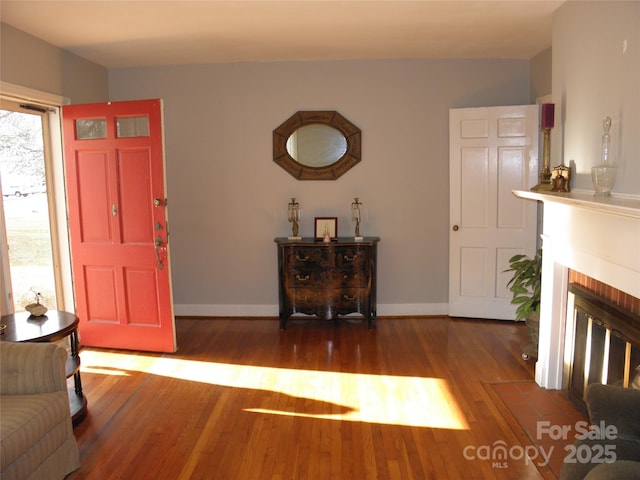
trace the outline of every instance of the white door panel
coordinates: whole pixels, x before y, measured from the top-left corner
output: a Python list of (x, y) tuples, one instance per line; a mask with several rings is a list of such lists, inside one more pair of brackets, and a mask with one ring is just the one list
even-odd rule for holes
[(460, 295), (467, 297), (485, 297), (488, 292), (488, 287), (487, 283), (490, 279), (486, 278), (487, 264), (487, 259), (488, 253), (486, 248), (468, 247), (462, 247), (460, 250), (460, 260), (461, 270), (468, 274), (461, 276), (460, 283)]
[(461, 201), (460, 205), (461, 225), (467, 227), (479, 227), (486, 228), (489, 217), (488, 211), (491, 207), (490, 202), (490, 174), (489, 151), (485, 148), (468, 148), (461, 151), (461, 166), (460, 170), (461, 190), (460, 195)]
[(507, 148), (503, 149), (499, 149), (498, 182), (497, 203), (498, 201), (497, 220), (497, 224), (498, 228), (521, 228), (526, 227), (524, 223), (526, 216), (523, 211), (526, 202), (523, 202), (512, 194), (513, 189), (521, 189), (525, 181), (524, 174), (526, 167), (526, 162), (524, 161), (525, 153), (524, 149), (520, 148)]
[(511, 295), (506, 286), (511, 275), (503, 271), (509, 268), (507, 260), (517, 253), (534, 254), (536, 242), (536, 207), (534, 202), (523, 201), (512, 194), (513, 190), (528, 189), (537, 183), (538, 143), (537, 139), (538, 107), (526, 106), (450, 110), (450, 238), (449, 315), (479, 318), (514, 319), (515, 306), (510, 303)]

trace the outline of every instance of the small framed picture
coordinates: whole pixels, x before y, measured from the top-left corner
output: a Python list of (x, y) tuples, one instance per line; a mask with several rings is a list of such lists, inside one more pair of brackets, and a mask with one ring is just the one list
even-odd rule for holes
[(322, 240), (325, 236), (327, 232), (331, 240), (337, 240), (338, 231), (337, 222), (337, 217), (315, 217), (315, 231), (314, 238), (317, 240)]

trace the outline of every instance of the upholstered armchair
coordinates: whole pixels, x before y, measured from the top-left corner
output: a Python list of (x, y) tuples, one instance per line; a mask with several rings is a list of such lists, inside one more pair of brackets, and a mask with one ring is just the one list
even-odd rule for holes
[[(599, 433), (594, 436), (599, 438), (577, 440), (574, 445), (579, 455), (575, 455), (571, 463), (564, 462), (561, 472), (560, 480), (640, 480), (640, 389), (598, 384), (592, 384), (587, 387), (586, 401), (590, 422), (599, 429)], [(610, 428), (612, 432), (605, 430)]]
[(18, 343), (0, 342), (0, 479), (7, 480), (63, 479), (67, 474), (79, 468), (79, 454), (72, 428), (65, 372), (67, 353), (65, 349), (54, 343)]

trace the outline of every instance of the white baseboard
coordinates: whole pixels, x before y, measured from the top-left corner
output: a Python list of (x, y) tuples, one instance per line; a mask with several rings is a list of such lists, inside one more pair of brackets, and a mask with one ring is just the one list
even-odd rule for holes
[(176, 316), (201, 316), (224, 317), (278, 317), (279, 313), (279, 309), (277, 305), (226, 305), (216, 304), (212, 305), (202, 304), (174, 304), (174, 312)]
[(448, 311), (449, 307), (448, 303), (431, 303), (427, 304), (378, 304), (377, 311), (378, 316), (407, 316), (438, 315), (448, 315)]
[[(277, 317), (279, 313), (279, 309), (278, 305), (222, 305), (218, 304), (214, 305), (198, 304), (175, 304), (174, 311), (176, 316), (247, 317)], [(448, 315), (448, 303), (432, 303), (430, 304), (378, 304), (377, 309), (378, 316)]]

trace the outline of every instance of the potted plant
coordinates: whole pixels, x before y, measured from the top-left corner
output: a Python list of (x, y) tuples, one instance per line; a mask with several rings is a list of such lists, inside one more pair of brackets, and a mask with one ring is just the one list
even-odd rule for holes
[[(507, 284), (513, 295), (511, 303), (517, 305), (515, 321), (521, 321), (526, 320), (528, 331), (532, 346), (532, 354), (537, 357), (538, 347), (539, 318), (541, 287), (542, 255), (542, 251), (538, 250), (533, 258), (520, 254), (514, 256), (509, 259), (509, 264), (511, 268), (505, 271), (514, 271), (513, 277)], [(523, 354), (523, 358), (528, 358), (528, 354)]]

